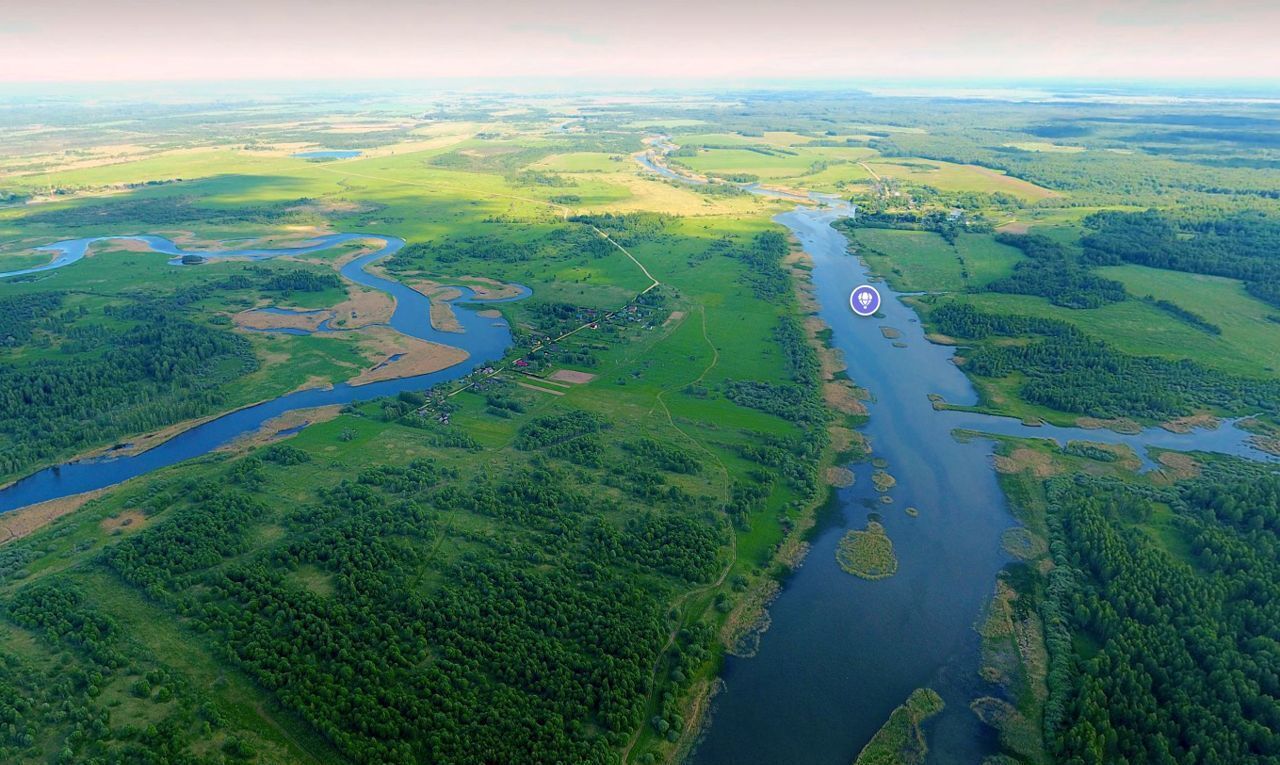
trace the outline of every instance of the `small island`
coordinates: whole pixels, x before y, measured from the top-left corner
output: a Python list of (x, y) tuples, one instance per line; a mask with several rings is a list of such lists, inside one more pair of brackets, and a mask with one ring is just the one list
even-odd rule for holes
[(876, 521), (869, 521), (864, 530), (851, 530), (840, 540), (836, 553), (837, 562), (844, 571), (864, 579), (873, 580), (885, 579), (895, 574), (898, 568), (898, 561), (894, 552), (892, 542), (885, 532), (883, 525)]
[(921, 727), (923, 721), (943, 710), (944, 704), (940, 696), (930, 688), (922, 688), (914, 690), (905, 703), (894, 710), (886, 722), (861, 751), (853, 765), (919, 765), (925, 762), (928, 749)]

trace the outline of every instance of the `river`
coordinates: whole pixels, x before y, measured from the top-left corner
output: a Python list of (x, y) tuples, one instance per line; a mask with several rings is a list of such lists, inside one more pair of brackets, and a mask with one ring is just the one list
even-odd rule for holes
[[(926, 724), (931, 763), (976, 763), (995, 750), (995, 735), (968, 709), (971, 699), (995, 692), (979, 679), (980, 643), (975, 627), (1001, 568), (1011, 560), (1000, 544), (1001, 532), (1015, 525), (993, 468), (993, 445), (989, 439), (957, 439), (957, 429), (1019, 436), (1129, 444), (1151, 469), (1147, 446), (1229, 453), (1256, 459), (1270, 459), (1248, 443), (1249, 434), (1230, 424), (1180, 435), (1156, 427), (1131, 436), (1106, 430), (1025, 425), (1017, 419), (934, 409), (928, 395), (937, 393), (952, 404), (976, 405), (976, 390), (952, 360), (954, 349), (928, 342), (918, 318), (893, 290), (880, 283), (883, 317), (859, 318), (847, 304), (853, 287), (870, 280), (866, 268), (848, 252), (848, 240), (829, 224), (854, 209), (822, 195), (810, 195), (815, 202), (774, 217), (797, 238), (814, 262), (813, 278), (822, 319), (832, 328), (834, 346), (844, 353), (851, 379), (871, 393), (870, 418), (863, 431), (897, 483), (885, 505), (871, 483), (872, 465), (854, 465), (855, 485), (838, 490), (811, 537), (811, 550), (803, 566), (787, 579), (770, 609), (771, 623), (752, 658), (727, 657), (709, 723), (690, 760), (697, 765), (849, 765), (891, 713), (915, 688), (930, 687), (941, 693), (947, 708)], [(899, 571), (887, 580), (867, 581), (846, 573), (835, 562), (836, 545), (847, 530), (864, 528), (871, 513), (878, 515), (894, 543)], [(653, 157), (640, 154), (636, 161), (669, 179), (688, 180)], [(892, 341), (880, 332), (885, 325), (903, 333)], [(919, 517), (907, 516), (906, 507), (918, 507)], [(776, 193), (744, 185), (754, 193)]]
[[(395, 309), (388, 326), (408, 336), (467, 349), (471, 357), (461, 363), (433, 373), (355, 386), (344, 382), (327, 389), (305, 389), (228, 413), (186, 430), (141, 454), (74, 461), (36, 472), (0, 490), (0, 512), (112, 485), (205, 454), (263, 426), (267, 421), (292, 410), (364, 401), (405, 391), (420, 391), (462, 377), (484, 362), (500, 359), (511, 344), (511, 332), (504, 320), (483, 317), (477, 313), (488, 304), (505, 301), (480, 301), (470, 289), (458, 288), (462, 294), (450, 302), (464, 333), (444, 332), (432, 327), (429, 317), (430, 299), (403, 284), (374, 275), (366, 269), (405, 246), (402, 238), (361, 234), (335, 234), (315, 238), (304, 245), (290, 248), (207, 251), (185, 251), (168, 239), (150, 236), (98, 237), (63, 241), (40, 248), (55, 253), (47, 265), (1, 274), (0, 278), (44, 272), (67, 267), (84, 257), (90, 244), (107, 239), (140, 240), (156, 252), (172, 256), (174, 267), (193, 267), (179, 265), (183, 255), (199, 255), (207, 260), (234, 258), (258, 260), (288, 255), (306, 255), (352, 241), (381, 242), (379, 249), (354, 259), (341, 268), (341, 275), (356, 283), (386, 292), (395, 299)], [(523, 287), (520, 295), (506, 300), (519, 300), (531, 294)]]
[[(777, 216), (811, 255), (821, 316), (832, 329), (834, 345), (844, 352), (851, 377), (872, 394), (871, 418), (863, 430), (898, 482), (885, 506), (870, 484), (871, 465), (854, 465), (855, 485), (838, 491), (811, 540), (812, 548), (805, 565), (789, 578), (771, 609), (772, 623), (753, 658), (728, 658), (709, 727), (692, 760), (699, 765), (847, 765), (913, 688), (930, 686), (943, 695), (947, 709), (928, 723), (932, 763), (975, 763), (993, 747), (993, 737), (967, 708), (970, 700), (984, 692), (977, 677), (979, 644), (974, 627), (1001, 567), (1010, 560), (1000, 547), (1000, 533), (1014, 524), (991, 466), (992, 445), (981, 438), (962, 443), (951, 435), (956, 428), (1013, 435), (1127, 443), (1150, 465), (1146, 446), (1213, 451), (1267, 460), (1233, 424), (1181, 435), (1154, 428), (1132, 436), (1077, 428), (1029, 427), (1014, 419), (933, 409), (927, 394), (939, 394), (953, 404), (976, 404), (974, 387), (951, 361), (954, 350), (927, 342), (916, 316), (888, 286), (881, 285), (883, 318), (858, 318), (847, 306), (849, 291), (869, 277), (831, 222), (852, 210), (818, 194), (814, 202)], [(472, 355), (468, 362), (435, 373), (366, 385), (303, 390), (215, 418), (138, 455), (70, 463), (33, 474), (0, 491), (0, 512), (113, 484), (207, 453), (289, 410), (364, 400), (430, 386), (463, 376), (482, 361), (498, 359), (511, 344), (507, 325), (477, 315), (466, 294), (453, 306), (466, 334), (441, 333), (429, 325), (429, 299), (401, 284), (370, 274), (365, 267), (397, 251), (405, 243), (395, 238), (338, 233), (297, 248), (192, 253), (212, 259), (223, 257), (265, 258), (313, 252), (356, 239), (380, 240), (384, 246), (345, 265), (341, 273), (352, 281), (391, 293), (398, 301), (390, 326), (413, 337), (465, 347)], [(879, 513), (901, 563), (895, 577), (870, 583), (843, 572), (835, 562), (835, 545), (847, 529), (864, 527), (869, 512)], [(80, 259), (93, 239), (80, 239), (48, 246), (57, 253), (49, 265), (6, 274), (0, 278), (64, 267)], [(168, 239), (126, 236), (179, 259), (185, 253)], [(675, 180), (688, 181), (646, 155), (636, 155), (642, 165)], [(879, 332), (882, 324), (902, 331), (898, 347)], [(779, 192), (747, 186), (754, 193), (778, 196)], [(917, 519), (903, 513), (908, 506), (920, 509)]]

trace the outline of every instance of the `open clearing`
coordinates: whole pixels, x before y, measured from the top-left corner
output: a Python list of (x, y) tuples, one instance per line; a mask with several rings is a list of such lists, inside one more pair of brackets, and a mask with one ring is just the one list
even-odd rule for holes
[(909, 183), (928, 185), (943, 191), (977, 191), (990, 193), (1005, 192), (1032, 202), (1059, 196), (1057, 192), (988, 168), (972, 165), (964, 165), (935, 160), (906, 158), (867, 161), (867, 165), (878, 175)]

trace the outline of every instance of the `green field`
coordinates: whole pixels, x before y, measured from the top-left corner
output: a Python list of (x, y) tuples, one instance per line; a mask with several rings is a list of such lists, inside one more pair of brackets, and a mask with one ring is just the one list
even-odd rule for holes
[[(163, 736), (191, 754), (250, 751), (264, 762), (343, 761), (378, 745), (345, 729), (352, 717), (332, 718), (296, 703), (254, 659), (227, 660), (235, 634), (197, 627), (177, 606), (196, 593), (184, 579), (149, 588), (125, 565), (95, 567), (90, 557), (123, 544), (139, 544), (189, 521), (201, 502), (253, 502), (262, 507), (248, 524), (207, 532), (239, 540), (230, 547), (200, 552), (200, 576), (223, 582), (242, 566), (272, 565), (282, 546), (307, 547), (314, 533), (350, 533), (298, 524), (297, 508), (326, 506), (332, 493), (372, 468), (401, 472), (429, 458), (436, 485), (413, 498), (435, 508), (401, 531), (389, 564), (408, 576), (403, 593), (440, 602), (456, 597), (473, 555), (514, 571), (525, 562), (521, 549), (544, 549), (534, 573), (549, 587), (576, 565), (595, 565), (626, 587), (626, 622), (639, 649), (618, 699), (628, 710), (574, 737), (577, 754), (626, 751), (668, 757), (679, 742), (645, 722), (657, 716), (686, 736), (681, 706), (714, 674), (720, 648), (706, 636), (691, 644), (680, 628), (712, 636), (745, 587), (765, 580), (779, 542), (819, 498), (815, 479), (767, 480), (745, 446), (797, 437), (797, 425), (777, 414), (736, 404), (723, 392), (741, 381), (776, 386), (792, 385), (785, 354), (772, 339), (779, 320), (793, 310), (787, 300), (764, 300), (745, 283), (743, 256), (722, 247), (749, 248), (781, 205), (749, 198), (713, 198), (642, 175), (624, 151), (554, 151), (536, 138), (498, 142), (475, 140), (337, 162), (308, 162), (243, 150), (211, 149), (160, 154), (128, 163), (26, 176), (27, 188), (74, 187), (85, 196), (0, 212), (0, 228), (29, 242), (136, 231), (193, 239), (196, 247), (234, 238), (281, 246), (326, 230), (398, 234), (420, 248), (385, 263), (391, 274), (451, 283), (477, 276), (529, 285), (536, 297), (501, 307), (525, 349), (534, 333), (562, 331), (543, 310), (552, 305), (615, 310), (650, 284), (633, 259), (616, 246), (586, 247), (597, 235), (567, 215), (640, 208), (650, 217), (599, 219), (662, 284), (654, 309), (579, 335), (533, 357), (539, 374), (567, 368), (595, 376), (587, 385), (509, 376), (449, 400), (451, 424), (422, 426), (395, 399), (362, 405), (288, 439), (300, 462), (275, 465), (262, 447), (243, 446), (131, 481), (14, 547), (17, 563), (0, 583), (6, 597), (71, 597), (71, 619), (119, 616), (99, 638), (121, 668), (18, 617), (2, 625), (19, 684), (39, 682), (60, 661), (100, 674), (98, 696), (130, 721), (154, 723), (162, 732), (138, 735), (151, 747)], [(165, 304), (169, 319), (246, 343), (258, 367), (215, 381), (223, 409), (274, 396), (300, 386), (341, 382), (374, 362), (356, 332), (303, 337), (235, 331), (227, 316), (262, 303), (324, 309), (345, 299), (345, 287), (276, 295), (223, 284), (229, 276), (306, 272), (322, 279), (351, 248), (254, 264), (218, 262), (176, 270), (161, 255), (112, 244), (67, 269), (9, 285), (11, 295), (61, 294), (71, 324), (36, 328), (32, 342), (3, 351), (21, 369), (67, 356), (82, 325), (122, 333), (136, 326), (119, 308), (187, 293), (197, 297)], [(541, 521), (475, 509), (452, 498), (482, 487), (508, 493), (532, 479), (582, 493), (592, 522), (580, 527), (555, 501), (546, 507), (579, 541), (560, 549)], [(335, 596), (360, 601), (361, 563), (311, 560), (283, 570), (274, 595), (300, 609), (325, 609)], [(599, 560), (585, 534), (635, 535), (645, 523), (678, 523), (682, 516), (694, 526), (667, 530), (646, 545), (661, 550), (689, 532), (688, 547), (668, 558)], [(576, 413), (595, 418), (609, 434), (575, 439), (569, 449), (522, 447), (530, 428)], [(117, 752), (128, 734), (110, 726), (94, 739), (68, 739), (68, 728), (42, 717), (44, 735), (26, 750), (32, 758), (68, 745), (78, 752)], [(105, 196), (98, 192), (147, 178), (183, 180)], [(745, 486), (761, 487), (733, 516), (708, 512), (729, 505)], [(352, 644), (347, 653), (381, 661), (372, 644)], [(376, 493), (388, 507), (409, 498), (389, 487)], [(386, 605), (364, 603), (367, 615), (394, 620)], [(816, 475), (820, 447), (796, 464)], [(37, 257), (17, 249), (5, 261), (25, 265)], [(76, 714), (96, 714), (100, 703), (86, 697)], [(384, 686), (408, 681), (408, 675), (385, 675)], [(100, 440), (44, 456), (53, 460)], [(434, 749), (440, 761), (465, 756)], [(784, 271), (774, 287), (789, 295)], [(121, 424), (109, 440), (132, 436)], [(683, 654), (667, 654), (668, 635)], [(221, 601), (200, 595), (203, 610)]]
[(709, 148), (700, 150), (696, 156), (675, 158), (676, 162), (698, 173), (727, 175), (746, 174), (773, 181), (794, 180), (808, 187), (820, 190), (825, 189), (833, 171), (830, 165), (836, 165), (842, 173), (856, 175), (857, 165), (852, 163), (875, 156), (874, 150), (858, 147), (806, 147), (802, 144), (791, 148), (778, 148), (762, 143), (762, 139), (740, 139), (719, 143), (709, 136), (707, 142), (713, 146), (761, 146), (759, 151), (746, 148)]
[(1010, 194), (1028, 201), (1036, 201), (1055, 197), (1055, 192), (1018, 178), (979, 166), (958, 164), (936, 160), (894, 158), (867, 162), (868, 167), (878, 175), (911, 184), (927, 185), (943, 191), (975, 191), (991, 193), (1000, 192)]
[[(1135, 299), (1084, 311), (1058, 307), (1039, 297), (987, 293), (961, 298), (985, 310), (1026, 315), (1048, 316), (1075, 324), (1087, 333), (1105, 341), (1125, 352), (1137, 355), (1155, 355), (1173, 359), (1193, 357), (1202, 364), (1229, 372), (1257, 376), (1273, 374), (1280, 365), (1275, 344), (1280, 328), (1262, 318), (1250, 320), (1249, 313), (1262, 308), (1235, 285), (1216, 293), (1213, 304), (1203, 298), (1189, 300), (1184, 294), (1169, 294), (1169, 299), (1208, 316), (1214, 316), (1213, 305), (1222, 306), (1224, 317), (1233, 317), (1235, 326), (1230, 332), (1224, 326), (1223, 335), (1216, 336), (1181, 321), (1148, 304)], [(1145, 273), (1124, 281), (1128, 289), (1137, 294), (1146, 294), (1156, 289)]]
[[(1198, 357), (1205, 361), (1225, 356), (1230, 367), (1252, 374), (1280, 372), (1280, 323), (1274, 320), (1277, 310), (1246, 293), (1241, 283), (1233, 279), (1163, 270), (1140, 266), (1102, 267), (1098, 272), (1102, 275), (1122, 282), (1131, 293), (1141, 296), (1149, 295), (1172, 302), (1203, 317), (1221, 328), (1222, 335), (1208, 338), (1196, 337), (1183, 351), (1194, 348)], [(1163, 322), (1177, 324), (1176, 320), (1164, 317)]]
[(1067, 153), (1077, 153), (1085, 150), (1085, 148), (1080, 146), (1066, 145), (1047, 142), (1028, 142), (1005, 144), (1008, 146), (1030, 152)]
[(953, 245), (934, 232), (885, 229), (861, 227), (855, 231), (855, 251), (868, 262), (877, 273), (886, 276), (896, 290), (910, 292), (917, 291), (938, 292), (961, 291), (968, 287), (980, 287), (1011, 272), (1013, 266), (1022, 256), (1015, 248), (995, 242), (989, 234), (961, 234)]
[(580, 173), (585, 172), (613, 172), (619, 169), (620, 164), (630, 162), (630, 159), (624, 156), (587, 152), (578, 152), (566, 154), (554, 154), (529, 166), (533, 169), (543, 169), (551, 171)]

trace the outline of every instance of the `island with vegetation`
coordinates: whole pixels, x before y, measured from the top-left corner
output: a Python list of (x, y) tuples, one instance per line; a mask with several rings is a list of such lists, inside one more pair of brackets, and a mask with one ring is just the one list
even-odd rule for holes
[(838, 563), (844, 571), (864, 579), (873, 580), (884, 579), (894, 575), (898, 568), (898, 560), (894, 552), (892, 540), (888, 537), (882, 524), (871, 519), (863, 530), (848, 530), (838, 545), (836, 555)]

